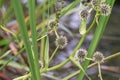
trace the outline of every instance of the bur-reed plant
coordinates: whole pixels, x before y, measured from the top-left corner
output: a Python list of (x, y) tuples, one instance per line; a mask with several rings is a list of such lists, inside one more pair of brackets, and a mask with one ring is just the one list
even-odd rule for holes
[[(41, 80), (41, 76), (45, 76), (50, 78), (54, 80), (68, 80), (78, 74), (78, 80), (83, 80), (84, 76), (84, 75), (90, 80), (92, 80), (86, 72), (87, 68), (89, 68), (97, 64), (96, 63), (96, 62), (89, 65), (88, 65), (91, 60), (95, 60), (92, 57), (102, 36), (109, 18), (112, 8), (114, 4), (115, 0), (92, 0), (89, 2), (84, 2), (84, 5), (83, 2), (85, 0), (82, 0), (82, 3), (81, 2), (81, 0), (76, 0), (67, 6), (63, 8), (63, 0), (58, 0), (60, 1), (54, 0), (45, 0), (41, 5), (36, 7), (35, 4), (35, 0), (28, 0), (28, 11), (29, 17), (27, 21), (25, 21), (25, 19), (22, 7), (20, 0), (11, 0), (11, 4), (14, 5), (9, 8), (11, 10), (13, 7), (19, 26), (20, 30), (20, 34), (22, 37), (24, 43), (24, 48), (21, 48), (19, 52), (14, 56), (10, 58), (10, 60), (6, 61), (5, 63), (1, 61), (1, 64), (3, 64), (0, 68), (1, 71), (6, 65), (10, 63), (10, 61), (12, 60), (25, 50), (26, 52), (29, 64), (30, 72), (27, 74), (20, 77), (15, 78), (14, 80), (25, 80), (30, 78), (33, 80)], [(62, 17), (71, 13), (75, 9), (74, 7), (79, 3), (83, 5), (89, 7), (89, 9), (83, 8), (79, 13), (81, 20), (81, 24), (79, 30), (81, 37), (81, 38), (71, 54), (67, 59), (59, 64), (56, 65), (51, 67), (50, 64), (50, 63), (55, 55), (56, 55), (57, 51), (62, 49), (66, 47), (67, 44), (69, 44), (67, 37), (64, 36), (59, 34), (58, 30), (57, 30), (60, 25), (59, 20)], [(60, 68), (69, 62), (72, 62), (79, 70), (69, 75), (62, 79), (46, 74), (46, 72), (52, 71)], [(88, 51), (84, 51), (86, 52), (85, 57), (83, 53), (82, 55), (81, 47), (88, 34), (93, 28), (96, 23), (97, 25), (93, 39), (90, 44)], [(50, 57), (49, 53), (50, 45), (49, 38), (49, 34), (52, 34), (50, 33), (54, 33), (56, 37), (56, 42), (55, 40), (56, 45), (56, 49), (55, 49)], [(94, 18), (91, 24), (88, 28), (87, 27), (86, 29), (88, 16), (90, 16), (91, 11), (95, 11), (96, 12), (94, 16)], [(115, 58), (116, 56), (120, 56), (120, 53), (116, 53), (116, 54), (110, 56), (103, 59), (103, 61), (110, 60), (108, 59)], [(3, 28), (2, 24), (0, 28), (7, 32), (10, 32), (13, 36), (14, 37), (18, 36), (7, 29)], [(40, 24), (36, 25), (36, 18), (42, 15), (41, 21)], [(48, 17), (52, 17), (54, 25), (53, 24), (50, 30), (49, 30), (48, 26), (50, 26), (49, 22), (52, 20)], [(101, 62), (98, 63), (100, 78), (102, 80), (103, 80), (100, 68), (100, 64)], [(51, 8), (52, 9), (55, 8), (55, 13), (49, 13)], [(26, 24), (30, 24), (30, 33), (28, 33), (28, 28)], [(3, 54), (1, 58), (2, 58), (8, 55), (7, 51), (4, 56)], [(56, 3), (60, 3), (60, 7), (56, 7)], [(36, 13), (37, 9), (41, 9), (40, 12)], [(41, 31), (39, 35), (36, 32), (40, 30)], [(38, 43), (40, 40), (40, 48), (38, 47)], [(91, 3), (95, 1), (97, 2), (95, 3)], [(83, 59), (78, 59), (82, 57)], [(26, 22), (29, 21), (29, 23)], [(15, 38), (16, 40), (18, 39), (16, 38)], [(40, 51), (38, 50), (39, 48), (40, 50)], [(8, 15), (7, 13), (6, 16)], [(31, 38), (31, 42), (30, 40)], [(78, 54), (79, 52), (79, 56)]]

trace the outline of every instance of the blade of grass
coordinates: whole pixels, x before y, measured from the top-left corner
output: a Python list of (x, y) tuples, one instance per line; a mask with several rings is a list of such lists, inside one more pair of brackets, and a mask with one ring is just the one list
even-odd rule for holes
[(0, 60), (1, 59), (7, 56), (11, 51), (11, 50), (6, 51), (8, 52), (2, 53), (4, 54), (0, 56)]
[(6, 66), (8, 66), (6, 65), (10, 62), (21, 53), (23, 52), (25, 48), (23, 48), (18, 52), (17, 53), (15, 56), (13, 56), (0, 67), (0, 71), (1, 70)]
[(30, 21), (29, 19), (30, 23), (30, 27), (32, 39), (32, 44), (33, 48), (32, 46), (33, 52), (34, 57), (33, 55), (34, 63), (35, 67), (34, 65), (35, 68), (36, 76), (37, 79), (35, 80), (40, 80), (40, 75), (39, 66), (38, 53), (37, 40), (37, 36), (36, 32), (37, 34), (36, 29), (36, 22), (35, 9), (35, 0), (28, 0), (28, 5), (29, 7), (28, 6), (29, 10)]
[(46, 70), (47, 69), (49, 65), (49, 37), (47, 35), (46, 39), (45, 50), (44, 56), (45, 66)]
[(57, 52), (59, 48), (58, 45), (52, 54), (49, 60), (49, 64)]
[[(29, 68), (26, 66), (13, 61), (12, 61), (8, 63), (8, 66), (10, 66), (14, 68), (21, 69), (22, 70), (29, 71)], [(9, 61), (6, 60), (0, 60), (0, 65), (2, 64), (5, 65), (3, 64)]]
[[(41, 49), (40, 54), (40, 59), (44, 64), (44, 59), (45, 61), (44, 57), (45, 47), (45, 38), (42, 38), (41, 40), (41, 44), (40, 51)], [(42, 21), (44, 21), (46, 17), (46, 13), (44, 12), (42, 15)], [(46, 28), (42, 28), (42, 31), (40, 31), (44, 33), (47, 32)], [(43, 10), (46, 6), (46, 4), (43, 4), (42, 8), (43, 6)], [(43, 34), (39, 34), (43, 36), (45, 35)]]
[(24, 20), (24, 16), (21, 4), (20, 5), (20, 0), (11, 0), (15, 13), (17, 20), (18, 21), (21, 34), (22, 37), (24, 42), (25, 49), (26, 51), (29, 64), (31, 73), (32, 75), (31, 76), (32, 80), (38, 80), (36, 78), (36, 74), (34, 65), (34, 61), (32, 52), (30, 43), (29, 38), (27, 32), (27, 28)]
[(63, 9), (61, 13), (62, 13), (60, 17), (64, 16), (64, 15), (76, 5), (79, 3), (80, 3), (81, 0), (76, 0)]
[(40, 53), (40, 59), (43, 63), (44, 61), (43, 58), (44, 60), (44, 55), (45, 43), (45, 38), (42, 38), (41, 40)]
[[(104, 31), (109, 18), (109, 16), (105, 17), (106, 16), (101, 16), (99, 21), (99, 25), (98, 25), (96, 30), (92, 41), (88, 50), (88, 55), (86, 56), (91, 57), (92, 57), (93, 54), (98, 44), (98, 43), (100, 40)], [(83, 67), (85, 71), (86, 70), (89, 63), (89, 61), (87, 60), (83, 63)], [(81, 72), (80, 73), (78, 77), (78, 80), (83, 80), (84, 74), (85, 73)], [(115, 1), (116, 0), (112, 0), (110, 2), (109, 0), (109, 4), (111, 5), (112, 8), (113, 6), (113, 5)]]

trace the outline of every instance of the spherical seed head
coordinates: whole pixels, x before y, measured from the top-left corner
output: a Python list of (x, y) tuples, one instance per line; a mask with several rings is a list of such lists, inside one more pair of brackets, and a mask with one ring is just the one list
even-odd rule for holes
[(87, 19), (87, 18), (89, 15), (89, 11), (85, 9), (84, 9), (80, 11), (80, 15), (79, 13), (81, 19)]
[(83, 0), (81, 1), (84, 6), (88, 6), (86, 5), (91, 1), (89, 0)]
[(48, 26), (51, 30), (52, 29), (56, 26), (56, 24), (55, 20), (51, 20), (50, 22), (49, 20)]
[(110, 15), (111, 11), (111, 9), (109, 5), (104, 3), (103, 3), (101, 4), (100, 5), (101, 15), (106, 16)]
[(93, 61), (94, 61), (98, 63), (103, 62), (104, 57), (102, 53), (97, 51), (97, 52), (94, 53), (93, 57)]
[(84, 49), (80, 49), (78, 50), (77, 51), (75, 56), (76, 60), (77, 60), (81, 62), (83, 62), (84, 61), (87, 54), (87, 51)]
[(98, 0), (91, 0), (91, 5), (95, 8), (96, 8), (98, 4)]
[(56, 42), (56, 46), (57, 46), (61, 49), (65, 48), (67, 44), (67, 42), (68, 42), (66, 37), (64, 36), (59, 36), (61, 37), (57, 38), (55, 44)]

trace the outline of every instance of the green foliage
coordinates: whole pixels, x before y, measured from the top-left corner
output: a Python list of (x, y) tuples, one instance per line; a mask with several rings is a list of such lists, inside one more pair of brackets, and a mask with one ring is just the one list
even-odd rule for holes
[[(13, 6), (16, 16), (17, 20), (19, 24), (20, 31), (23, 38), (24, 43), (27, 55), (30, 67), (30, 70), (32, 75), (31, 76), (32, 80), (39, 80), (39, 78), (37, 76), (37, 71), (39, 71), (38, 67), (38, 62), (37, 64), (38, 60), (36, 63), (36, 64), (35, 66), (35, 61), (37, 60), (34, 60), (38, 58), (36, 56), (38, 54), (36, 53), (35, 53), (36, 55), (35, 55), (32, 53), (32, 50), (31, 45), (29, 39), (29, 37), (27, 33), (27, 29), (26, 24), (24, 20), (24, 16), (23, 12), (22, 7), (19, 0), (11, 0)], [(34, 29), (35, 27), (35, 23), (33, 22), (34, 23), (30, 23), (34, 25)], [(31, 14), (31, 16), (30, 14), (31, 18), (35, 15)], [(36, 37), (35, 39), (32, 40), (34, 41), (36, 42)], [(34, 53), (36, 51), (33, 49)], [(32, 45), (36, 45), (35, 44), (33, 41), (34, 44)], [(36, 20), (34, 19), (33, 19), (34, 21)], [(35, 59), (34, 56), (36, 57)], [(38, 70), (36, 70), (37, 68)], [(33, 7), (34, 9), (34, 6)]]
[[(68, 80), (78, 74), (78, 80), (83, 80), (84, 75), (90, 80), (92, 79), (86, 74), (88, 73), (84, 72), (90, 67), (93, 65), (97, 64), (95, 63), (88, 65), (91, 59), (92, 60), (93, 60), (92, 57), (93, 54), (96, 49), (99, 42), (103, 34), (106, 27), (107, 23), (109, 19), (109, 16), (101, 15), (100, 8), (99, 10), (100, 2), (102, 0), (98, 0), (98, 2), (97, 7), (94, 6), (90, 7), (91, 9), (96, 11), (96, 13), (92, 22), (90, 26), (87, 29), (87, 18), (82, 20), (79, 30), (81, 34), (82, 32), (81, 38), (71, 54), (67, 59), (59, 64), (52, 66), (49, 65), (53, 58), (56, 54), (59, 49), (60, 46), (58, 44), (50, 57), (49, 53), (50, 55), (50, 47), (49, 34), (54, 33), (55, 33), (56, 37), (56, 39), (60, 37), (58, 34), (59, 33), (57, 30), (59, 25), (59, 21), (58, 20), (64, 16), (65, 16), (79, 10), (79, 7), (78, 9), (74, 8), (77, 4), (81, 2), (81, 0), (76, 0), (62, 9), (62, 6), (59, 7), (61, 8), (57, 10), (60, 12), (54, 12), (53, 8), (57, 9), (56, 8), (55, 5), (57, 2), (57, 0), (46, 0), (41, 4), (36, 6), (35, 4), (35, 0), (28, 0), (28, 20), (25, 19), (24, 14), (20, 0), (11, 0), (11, 4), (7, 12), (4, 16), (5, 20), (4, 23), (8, 22), (13, 16), (14, 15), (10, 15), (12, 10), (14, 9), (14, 11), (18, 24), (19, 24), (20, 34), (18, 33), (14, 33), (8, 29), (2, 26), (2, 24), (0, 24), (2, 30), (11, 34), (13, 39), (15, 39), (17, 45), (18, 43), (20, 50), (12, 57), (8, 60), (0, 60), (0, 64), (2, 64), (2, 66), (0, 68), (1, 71), (6, 65), (10, 66), (25, 70), (25, 71), (29, 71), (30, 72), (29, 73), (20, 77), (15, 78), (14, 80), (18, 80), (31, 78), (33, 80), (41, 80), (41, 76), (45, 76), (56, 80), (59, 78), (45, 74), (47, 72), (58, 69), (62, 67), (70, 61), (74, 63), (74, 65), (78, 67), (79, 69), (77, 72), (73, 73), (72, 73), (61, 80)], [(74, 57), (77, 51), (78, 50), (79, 50), (86, 38), (86, 37), (93, 28), (96, 23), (97, 25), (93, 39), (90, 44), (88, 51), (87, 56), (85, 56), (85, 60), (82, 65), (77, 61), (76, 61), (75, 57)], [(19, 64), (13, 61), (12, 60), (22, 53), (25, 49), (27, 55), (30, 71), (29, 70), (28, 67)], [(9, 44), (11, 42), (5, 38), (1, 40), (0, 41), (0, 46), (5, 46)], [(48, 24), (51, 20), (51, 17), (55, 23), (56, 23), (54, 27), (50, 29), (48, 28)], [(12, 50), (7, 50), (0, 58), (1, 59), (5, 58), (8, 54), (9, 55)], [(115, 1), (113, 0), (106, 0), (106, 3), (111, 5), (111, 10)], [(60, 43), (66, 47), (67, 41), (63, 41), (62, 39), (58, 41)], [(63, 26), (62, 26), (65, 31), (71, 34), (70, 30), (69, 30)], [(1, 7), (3, 3), (1, 2), (4, 0), (0, 0), (0, 7)], [(22, 40), (19, 44), (19, 42), (22, 36), (23, 44), (22, 44)], [(40, 19), (39, 23), (37, 23), (37, 20), (39, 17)], [(100, 63), (99, 66), (99, 71), (101, 74), (100, 67)], [(91, 11), (92, 10), (88, 11), (88, 15), (89, 15)], [(23, 49), (20, 45), (24, 45)], [(27, 25), (30, 25), (30, 30), (29, 28)], [(112, 58), (115, 57), (117, 56), (112, 56)], [(19, 34), (21, 36), (16, 36)], [(51, 8), (51, 12), (50, 14), (50, 10)], [(66, 36), (65, 39), (66, 40), (67, 40)], [(103, 59), (106, 60), (107, 58)], [(24, 60), (23, 63), (21, 64), (24, 64)], [(62, 2), (62, 0), (59, 1)], [(57, 13), (61, 12), (60, 13), (60, 14)], [(10, 18), (8, 17), (9, 15), (10, 17)], [(118, 56), (120, 54), (119, 52)], [(61, 48), (62, 49), (65, 47)], [(40, 12), (39, 10), (40, 8)], [(53, 13), (52, 11), (53, 9)], [(38, 31), (38, 35), (37, 33)], [(38, 43), (39, 41), (39, 45)]]
[[(88, 50), (88, 55), (86, 56), (91, 57), (92, 57), (92, 56), (94, 52), (97, 47), (98, 43), (100, 40), (104, 31), (109, 18), (109, 16), (100, 16), (99, 22), (97, 27), (92, 41)], [(83, 64), (83, 68), (86, 70), (89, 63), (89, 62), (87, 59)], [(81, 71), (78, 78), (78, 80), (82, 80), (84, 75), (83, 71), (82, 73)], [(108, 2), (111, 6), (112, 8), (115, 1), (113, 0)]]

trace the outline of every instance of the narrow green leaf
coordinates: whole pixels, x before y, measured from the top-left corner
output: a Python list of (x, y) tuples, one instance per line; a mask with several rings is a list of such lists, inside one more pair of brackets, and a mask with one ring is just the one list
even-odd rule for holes
[[(24, 65), (22, 65), (16, 62), (12, 61), (8, 63), (8, 67), (9, 66), (23, 70), (28, 71), (29, 71), (29, 68)], [(0, 60), (0, 66), (2, 64), (3, 66), (5, 62), (6, 63), (9, 61), (5, 60)]]
[(23, 52), (25, 48), (23, 48), (18, 52), (17, 53), (15, 56), (10, 57), (10, 59), (3, 64), (0, 68), (1, 71), (5, 66), (9, 65), (7, 64), (9, 63), (21, 53)]
[(40, 53), (40, 59), (43, 63), (44, 60), (44, 56), (45, 46), (45, 38), (43, 38), (41, 39), (41, 43), (40, 50), (41, 48)]
[(45, 68), (48, 68), (49, 64), (49, 37), (47, 36), (46, 40), (45, 49), (44, 58), (45, 64)]
[(11, 51), (11, 50), (6, 51), (8, 52), (3, 53), (3, 55), (0, 55), (0, 59), (1, 59), (7, 56)]
[(27, 55), (28, 61), (30, 66), (30, 70), (32, 75), (31, 76), (32, 80), (37, 80), (36, 77), (35, 73), (36, 74), (35, 72), (34, 61), (32, 52), (30, 43), (29, 38), (27, 32), (27, 28), (24, 20), (24, 16), (21, 4), (20, 5), (20, 0), (11, 0), (15, 13), (17, 20), (18, 21), (21, 34), (21, 35), (23, 39), (25, 48)]
[(36, 21), (35, 8), (35, 0), (28, 0), (28, 5), (29, 7), (28, 6), (29, 10), (30, 21), (29, 19), (30, 23), (30, 27), (32, 39), (32, 44), (33, 48), (32, 46), (33, 50), (33, 53), (34, 57), (33, 55), (34, 62), (34, 66), (35, 64), (34, 69), (35, 67), (36, 77), (37, 79), (35, 80), (40, 80), (40, 75), (39, 66), (38, 53), (37, 41), (37, 37), (36, 26)]
[(83, 21), (82, 19), (80, 26), (79, 31), (81, 35), (84, 35), (86, 32), (86, 25), (87, 23), (85, 19)]
[(76, 0), (70, 4), (62, 10), (62, 13), (60, 17), (64, 16), (66, 13), (74, 7), (75, 7), (75, 5), (79, 4), (81, 0)]

